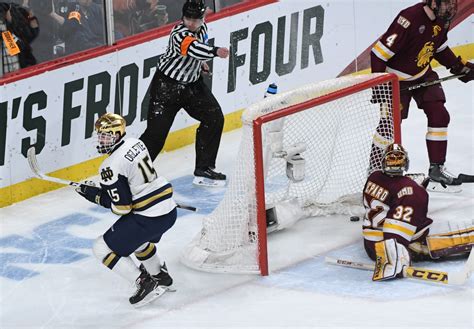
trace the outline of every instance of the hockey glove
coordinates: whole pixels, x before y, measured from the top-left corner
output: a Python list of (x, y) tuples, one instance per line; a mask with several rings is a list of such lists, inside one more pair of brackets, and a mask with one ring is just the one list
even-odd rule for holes
[(376, 261), (374, 272), (372, 280), (377, 281), (391, 279), (399, 277), (403, 277), (403, 269), (410, 266), (410, 256), (408, 251), (405, 246), (397, 242), (394, 238), (375, 243)]
[(100, 188), (93, 186), (92, 186), (81, 184), (76, 190), (77, 193), (82, 196), (89, 201), (93, 203), (95, 203), (102, 206), (106, 208), (111, 208), (111, 200), (108, 194)]
[(460, 77), (459, 80), (465, 83), (470, 82), (468, 81), (474, 80), (474, 64), (472, 63), (463, 61), (461, 57), (459, 55), (458, 60), (458, 62), (451, 67), (449, 72), (453, 74), (453, 75), (457, 75), (464, 74), (464, 76)]

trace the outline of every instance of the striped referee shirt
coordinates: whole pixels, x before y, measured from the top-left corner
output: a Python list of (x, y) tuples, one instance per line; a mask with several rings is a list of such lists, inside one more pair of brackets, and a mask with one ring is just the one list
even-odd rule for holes
[(194, 82), (198, 80), (201, 73), (201, 69), (202, 61), (206, 61), (215, 57), (218, 48), (207, 45), (208, 39), (208, 30), (207, 25), (203, 22), (202, 26), (196, 32), (192, 32), (181, 23), (175, 26), (171, 32), (167, 49), (165, 53), (160, 56), (160, 60), (158, 66), (159, 71), (168, 77), (185, 84)]

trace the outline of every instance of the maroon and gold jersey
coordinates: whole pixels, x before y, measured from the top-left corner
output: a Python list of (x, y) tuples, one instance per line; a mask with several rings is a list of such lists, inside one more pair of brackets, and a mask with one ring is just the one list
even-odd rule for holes
[(373, 246), (375, 242), (384, 240), (394, 238), (400, 243), (408, 247), (409, 243), (421, 241), (428, 235), (428, 230), (433, 220), (427, 217), (428, 205), (428, 194), (426, 190), (409, 177), (401, 176), (389, 176), (380, 171), (375, 171), (368, 178), (363, 191), (363, 200), (366, 211), (364, 218), (363, 231), (365, 246), (370, 256), (370, 250), (374, 250)]
[(437, 18), (433, 21), (429, 18), (423, 7), (426, 4), (420, 3), (403, 10), (399, 13), (388, 29), (372, 49), (372, 54), (382, 61), (386, 63), (386, 71), (395, 73), (399, 78), (400, 81), (410, 81), (415, 80), (421, 77), (431, 69), (430, 62), (437, 53), (441, 52), (447, 48), (447, 33), (449, 27), (441, 20)]

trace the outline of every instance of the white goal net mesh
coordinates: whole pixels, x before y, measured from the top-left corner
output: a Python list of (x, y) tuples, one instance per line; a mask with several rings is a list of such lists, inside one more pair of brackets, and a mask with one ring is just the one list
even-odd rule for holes
[[(183, 263), (193, 268), (217, 272), (260, 272), (258, 260), (257, 203), (256, 190), (253, 121), (263, 115), (276, 112), (289, 113), (281, 118), (262, 124), (262, 144), (265, 198), (266, 207), (288, 200), (294, 200), (308, 217), (336, 213), (350, 213), (361, 204), (361, 192), (368, 173), (380, 167), (383, 148), (394, 140), (394, 124), (392, 116), (392, 86), (389, 82), (359, 90), (357, 86), (382, 75), (373, 74), (333, 79), (305, 86), (292, 91), (275, 95), (249, 107), (242, 116), (243, 125), (242, 138), (234, 169), (229, 179), (224, 198), (214, 211), (203, 219), (203, 229), (187, 247), (182, 256)], [(351, 89), (353, 93), (343, 97), (336, 97), (321, 105), (311, 106), (299, 112), (290, 114), (292, 107), (347, 88)], [(294, 154), (295, 164), (300, 166), (294, 176), (300, 176), (303, 170), (304, 178), (287, 175), (288, 160)], [(377, 102), (373, 102), (376, 93)]]

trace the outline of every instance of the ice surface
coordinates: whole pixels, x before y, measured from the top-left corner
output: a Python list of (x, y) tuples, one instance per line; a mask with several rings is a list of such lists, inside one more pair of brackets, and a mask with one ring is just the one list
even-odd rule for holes
[[(87, 202), (68, 187), (42, 195), (0, 210), (0, 328), (215, 328), (243, 327), (247, 328), (284, 327), (376, 328), (382, 327), (413, 328), (473, 328), (473, 279), (460, 288), (421, 283), (406, 279), (373, 283), (370, 272), (326, 265), (323, 260), (326, 255), (368, 262), (361, 243), (361, 222), (350, 222), (344, 215), (303, 220), (290, 229), (269, 236), (270, 277), (203, 273), (186, 268), (178, 260), (181, 251), (200, 229), (202, 216), (212, 211), (222, 197), (224, 189), (197, 188), (191, 185), (194, 159), (194, 147), (190, 146), (177, 151), (161, 155), (155, 163), (159, 173), (172, 180), (178, 201), (200, 208), (199, 214), (180, 210), (177, 223), (163, 238), (158, 247), (159, 254), (166, 262), (176, 284), (177, 292), (167, 294), (144, 308), (135, 310), (127, 303), (133, 287), (97, 262), (91, 252), (92, 241), (114, 222), (114, 215)], [(453, 172), (474, 173), (474, 127), (473, 85), (451, 81), (444, 84), (451, 116), (447, 168)], [(454, 195), (431, 194), (430, 216), (438, 221), (455, 220), (472, 220), (474, 216), (474, 184), (464, 184), (462, 193)], [(403, 125), (403, 143), (411, 156), (411, 172), (427, 172), (428, 164), (425, 145), (426, 117), (413, 103), (409, 118)], [(220, 150), (217, 169), (229, 173), (236, 160), (234, 152), (240, 140), (240, 130), (224, 135)], [(463, 264), (463, 260), (440, 263), (423, 263), (419, 265), (442, 270), (459, 270)]]

